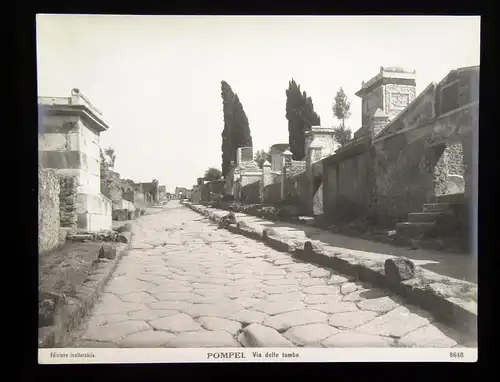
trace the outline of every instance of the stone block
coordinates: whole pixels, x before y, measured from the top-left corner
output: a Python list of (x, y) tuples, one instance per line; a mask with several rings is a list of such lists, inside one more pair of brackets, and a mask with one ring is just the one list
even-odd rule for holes
[(385, 275), (391, 283), (396, 283), (413, 278), (415, 275), (415, 264), (410, 260), (401, 256), (400, 258), (394, 258), (386, 260), (384, 265)]
[(117, 238), (117, 241), (123, 243), (130, 243), (131, 237), (131, 233), (129, 232), (123, 232), (119, 234)]

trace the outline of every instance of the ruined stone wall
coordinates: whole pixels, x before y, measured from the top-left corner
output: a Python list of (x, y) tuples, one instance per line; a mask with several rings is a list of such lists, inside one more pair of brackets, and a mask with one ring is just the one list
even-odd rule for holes
[(264, 187), (264, 203), (267, 204), (275, 204), (281, 201), (281, 184), (280, 182), (278, 183), (274, 183)]
[(292, 160), (291, 163), (290, 167), (287, 168), (287, 172), (286, 174), (287, 178), (293, 177), (305, 171), (306, 169), (306, 161), (298, 161)]
[(435, 166), (444, 152), (444, 146), (426, 147), (423, 139), (409, 142), (403, 132), (378, 142), (374, 146), (374, 171), (376, 188), (373, 202), (376, 208), (376, 216), (380, 221), (393, 223), (399, 221), (407, 221), (407, 213), (421, 211), (423, 204), (430, 200), (434, 196), (435, 180)]
[(458, 175), (463, 177), (464, 173), (463, 152), (461, 143), (457, 143), (455, 144), (446, 146), (440, 158), (437, 163), (434, 171), (435, 183), (435, 191), (436, 195), (442, 195), (452, 193), (449, 189), (449, 175)]
[(342, 154), (343, 158), (323, 161), (323, 210), (326, 218), (331, 221), (342, 222), (348, 221), (363, 216), (369, 216), (372, 211), (372, 202), (374, 187), (373, 166), (372, 153), (368, 146), (362, 149), (354, 148)]
[(76, 177), (68, 176), (69, 177), (60, 176), (59, 182), (60, 188), (59, 201), (60, 223), (61, 227), (71, 228), (75, 229), (77, 225), (77, 208), (76, 210), (78, 187), (78, 181)]
[(284, 189), (285, 199), (291, 202), (302, 211), (305, 213), (308, 209), (310, 204), (310, 192), (309, 194), (310, 182), (307, 173), (303, 171), (291, 177), (287, 177), (285, 181), (285, 185)]
[(49, 252), (54, 249), (59, 245), (60, 217), (59, 216), (59, 182), (58, 177), (55, 171), (50, 169), (45, 169), (39, 168), (38, 173), (39, 178), (38, 195), (38, 219), (39, 235), (38, 239), (39, 249), (39, 253), (43, 254)]
[(248, 184), (242, 187), (241, 192), (241, 201), (244, 203), (255, 204), (260, 203), (260, 179), (259, 181), (251, 183)]

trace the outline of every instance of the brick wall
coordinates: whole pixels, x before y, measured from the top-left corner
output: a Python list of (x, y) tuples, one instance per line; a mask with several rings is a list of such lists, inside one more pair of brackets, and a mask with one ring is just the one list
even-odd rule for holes
[(60, 176), (59, 181), (60, 190), (59, 197), (59, 203), (60, 223), (61, 227), (76, 228), (77, 222), (76, 200), (77, 194), (77, 189), (78, 185), (76, 177), (70, 177)]
[(49, 252), (54, 249), (59, 245), (60, 217), (59, 216), (59, 193), (60, 189), (58, 177), (55, 171), (50, 169), (45, 169), (39, 168), (38, 173), (39, 177), (38, 196), (39, 209), (38, 214), (39, 238), (38, 237), (39, 249), (39, 253), (43, 254)]

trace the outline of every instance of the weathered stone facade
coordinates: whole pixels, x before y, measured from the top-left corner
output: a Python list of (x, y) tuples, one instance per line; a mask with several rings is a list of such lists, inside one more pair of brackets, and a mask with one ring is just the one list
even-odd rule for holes
[(61, 227), (64, 227), (73, 229), (77, 229), (77, 212), (76, 208), (78, 188), (78, 181), (76, 177), (68, 176), (69, 177), (59, 176), (60, 188), (59, 201), (60, 221)]
[(38, 187), (38, 220), (39, 234), (38, 239), (39, 253), (43, 254), (51, 251), (59, 245), (60, 218), (59, 213), (59, 181), (56, 173), (54, 170), (38, 168), (38, 175), (39, 182)]
[[(330, 219), (348, 220), (362, 216), (369, 218), (380, 223), (394, 223), (406, 220), (409, 213), (421, 210), (423, 204), (432, 202), (438, 195), (461, 193), (469, 200), (472, 194), (475, 142), (477, 138), (477, 130), (479, 67), (454, 70), (438, 84), (432, 83), (416, 99), (411, 88), (414, 84), (398, 83), (396, 88), (386, 83), (380, 74), (357, 94), (363, 98), (363, 120), (367, 125), (362, 127), (352, 140), (334, 155), (323, 160), (323, 179), (325, 212)], [(381, 96), (384, 103), (380, 105), (380, 97), (370, 93), (377, 82), (384, 91)], [(413, 101), (396, 114), (398, 103), (402, 107), (408, 100)], [(394, 81), (398, 74), (394, 72), (388, 81)], [(409, 79), (400, 79), (403, 83)]]
[(72, 89), (70, 97), (38, 97), (39, 113), (39, 162), (43, 168), (53, 168), (59, 175), (77, 177), (78, 191), (76, 207), (78, 216), (77, 223), (78, 228), (91, 231), (111, 230), (111, 200), (101, 193), (100, 168), (100, 133), (106, 131), (109, 127), (103, 119), (102, 115), (81, 93), (78, 89)]

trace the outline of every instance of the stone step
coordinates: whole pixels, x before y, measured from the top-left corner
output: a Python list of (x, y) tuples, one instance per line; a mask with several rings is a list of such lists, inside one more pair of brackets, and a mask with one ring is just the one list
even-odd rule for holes
[(443, 220), (447, 218), (453, 217), (453, 214), (450, 212), (419, 212), (415, 213), (409, 213), (408, 216), (408, 222), (434, 222)]
[(396, 224), (396, 235), (411, 238), (415, 238), (430, 237), (435, 236), (436, 224), (435, 222), (404, 222)]
[(450, 204), (446, 203), (427, 203), (423, 205), (423, 212), (451, 212), (451, 209)]
[(434, 198), (436, 203), (460, 204), (464, 204), (467, 202), (463, 193), (456, 193), (454, 194), (449, 194), (441, 195), (437, 196)]

